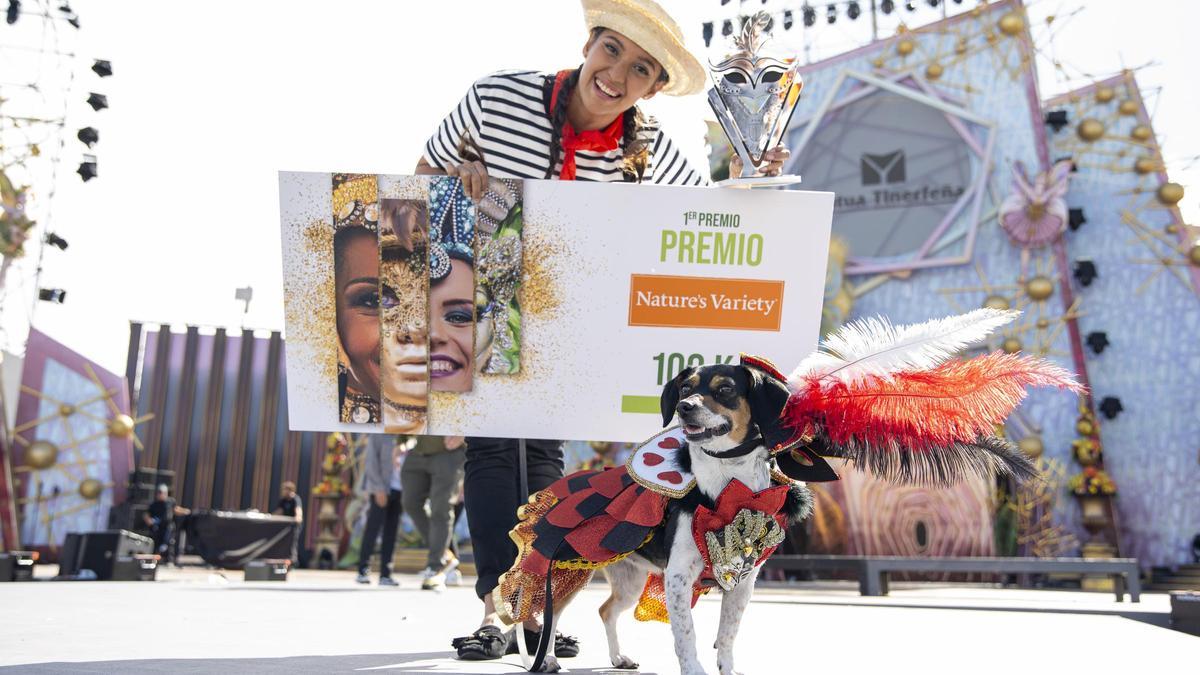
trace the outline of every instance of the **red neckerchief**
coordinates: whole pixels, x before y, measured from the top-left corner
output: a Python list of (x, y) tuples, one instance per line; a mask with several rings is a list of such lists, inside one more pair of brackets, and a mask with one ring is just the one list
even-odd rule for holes
[[(559, 175), (559, 180), (574, 180), (576, 176), (576, 163), (575, 154), (577, 150), (600, 152), (606, 152), (617, 149), (623, 134), (624, 114), (616, 118), (608, 127), (602, 130), (588, 130), (581, 133), (576, 132), (568, 121), (564, 121), (561, 133), (561, 143), (564, 154), (562, 168)], [(550, 110), (555, 110), (558, 95), (566, 78), (574, 71), (564, 69), (557, 74), (551, 97)]]

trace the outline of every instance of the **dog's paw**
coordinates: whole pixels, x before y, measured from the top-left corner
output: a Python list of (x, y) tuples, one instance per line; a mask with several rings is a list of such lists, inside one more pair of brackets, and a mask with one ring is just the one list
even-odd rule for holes
[(681, 664), (681, 675), (708, 675), (698, 661)]
[(539, 672), (548, 673), (556, 673), (560, 671), (560, 666), (555, 656), (548, 654), (545, 658)]
[(623, 654), (619, 654), (611, 658), (612, 663), (615, 668), (620, 669), (638, 670), (639, 664), (629, 657)]

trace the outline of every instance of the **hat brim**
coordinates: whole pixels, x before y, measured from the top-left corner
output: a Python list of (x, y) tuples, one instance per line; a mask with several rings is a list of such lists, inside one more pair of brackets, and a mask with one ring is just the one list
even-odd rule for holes
[(658, 61), (670, 78), (660, 93), (676, 96), (694, 95), (703, 91), (706, 79), (705, 69), (684, 45), (681, 32), (670, 16), (655, 3), (648, 0), (582, 0), (586, 24), (589, 30), (602, 27), (615, 31), (629, 38)]

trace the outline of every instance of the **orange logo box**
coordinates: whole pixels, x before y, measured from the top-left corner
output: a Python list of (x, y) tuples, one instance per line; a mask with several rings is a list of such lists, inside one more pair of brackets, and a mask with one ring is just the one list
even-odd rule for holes
[(784, 281), (735, 279), (700, 277), (646, 275), (633, 274), (631, 278), (630, 293), (629, 326), (704, 328), (775, 331), (780, 330), (784, 289)]

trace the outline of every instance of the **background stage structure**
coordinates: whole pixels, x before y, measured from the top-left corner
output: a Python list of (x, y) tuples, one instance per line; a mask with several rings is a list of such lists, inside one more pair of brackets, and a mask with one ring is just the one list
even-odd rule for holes
[[(131, 417), (125, 379), (104, 369), (37, 330), (31, 329), (26, 347), (17, 410), (11, 437), (12, 494), (19, 520), (19, 540), (23, 548), (35, 550), (52, 558), (69, 532), (100, 530), (106, 527), (110, 508), (125, 499), (127, 474), (131, 466), (133, 445), (137, 443), (138, 424), (145, 420)], [(0, 502), (7, 496), (0, 490)]]
[(323, 459), (330, 445), (329, 434), (288, 431), (283, 338), (278, 330), (264, 337), (249, 329), (231, 335), (223, 328), (211, 330), (189, 325), (181, 334), (168, 327), (132, 323), (126, 377), (135, 396), (137, 415), (154, 415), (141, 433), (144, 448), (137, 453), (137, 466), (175, 471), (174, 495), (180, 505), (194, 509), (271, 511), (279, 497), (279, 485), (286, 480), (294, 481), (305, 506), (304, 540), (309, 548), (316, 543), (320, 527), (313, 489), (324, 481)]
[[(1035, 391), (1006, 426), (1005, 434), (1042, 464), (1050, 485), (1015, 494), (1006, 486), (966, 485), (937, 497), (920, 489), (876, 489), (861, 475), (820, 493), (808, 551), (873, 555), (1033, 555), (1136, 556), (1145, 567), (1191, 563), (1191, 539), (1200, 532), (1200, 473), (1195, 378), (1200, 369), (1200, 230), (1184, 223), (1177, 206), (1185, 191), (1166, 176), (1162, 154), (1133, 72), (1129, 71), (1046, 101), (1039, 95), (1029, 18), (1021, 1), (987, 4), (918, 29), (901, 28), (895, 36), (802, 68), (805, 88), (786, 141), (794, 157), (787, 171), (805, 176), (803, 189), (837, 192), (823, 330), (859, 317), (884, 314), (897, 323), (917, 322), (982, 306), (1022, 309), (1024, 318), (999, 333), (987, 348), (1045, 356), (1075, 371), (1092, 392), (1083, 399), (1061, 392)], [(714, 174), (721, 174), (723, 137), (714, 136)]]

